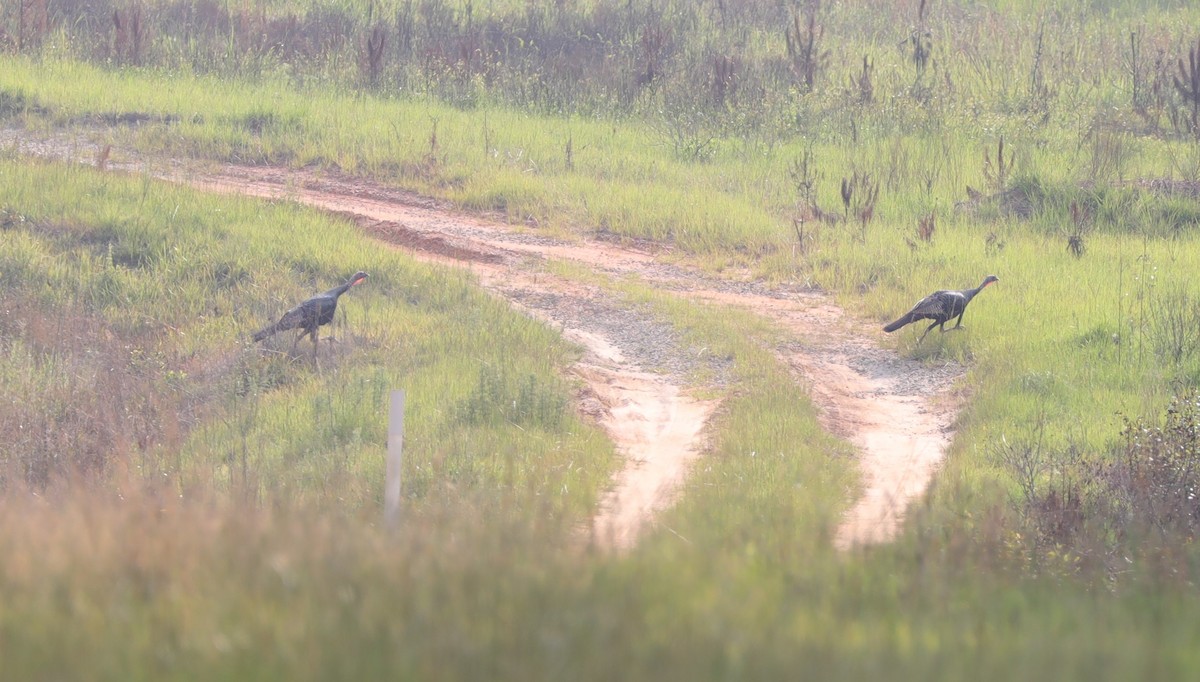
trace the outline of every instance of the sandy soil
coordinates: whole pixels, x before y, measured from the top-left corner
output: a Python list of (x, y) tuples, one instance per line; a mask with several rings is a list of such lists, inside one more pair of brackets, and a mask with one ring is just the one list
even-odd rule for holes
[(521, 310), (547, 322), (586, 351), (573, 370), (588, 388), (579, 395), (578, 408), (603, 427), (627, 461), (598, 507), (591, 529), (591, 540), (602, 546), (626, 550), (655, 522), (656, 512), (672, 504), (691, 462), (704, 454), (706, 425), (718, 404), (690, 396), (682, 378), (705, 359), (698, 350), (686, 347), (669, 328), (641, 310), (623, 308), (599, 289), (548, 274), (543, 266), (547, 260), (564, 260), (615, 276), (634, 275), (676, 295), (717, 306), (735, 306), (767, 318), (787, 332), (777, 351), (821, 410), (822, 425), (860, 450), (864, 488), (847, 492), (857, 499), (836, 531), (835, 544), (843, 549), (885, 541), (897, 534), (907, 506), (927, 488), (948, 445), (958, 402), (949, 388), (962, 369), (952, 365), (931, 367), (880, 348), (878, 327), (850, 318), (824, 295), (797, 287), (769, 287), (761, 282), (714, 277), (653, 254), (600, 239), (561, 240), (483, 216), (466, 214), (430, 199), (358, 179), (306, 171), (228, 165), (185, 170), (181, 163), (150, 162), (66, 137), (33, 139), (23, 131), (0, 131), (0, 143), (25, 153), (93, 163), (102, 158), (106, 169), (144, 173), (211, 191), (297, 201), (346, 216), (371, 235), (429, 261), (469, 268), (485, 288)]

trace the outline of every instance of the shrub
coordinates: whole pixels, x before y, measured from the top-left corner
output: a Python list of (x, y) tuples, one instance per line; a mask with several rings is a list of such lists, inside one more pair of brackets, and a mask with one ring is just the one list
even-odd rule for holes
[(1163, 425), (1150, 425), (1143, 419), (1127, 420), (1123, 429), (1120, 454), (1107, 469), (1106, 478), (1119, 520), (1127, 527), (1155, 529), (1165, 534), (1179, 533), (1183, 537), (1193, 537), (1200, 526), (1200, 394), (1192, 390), (1171, 400)]

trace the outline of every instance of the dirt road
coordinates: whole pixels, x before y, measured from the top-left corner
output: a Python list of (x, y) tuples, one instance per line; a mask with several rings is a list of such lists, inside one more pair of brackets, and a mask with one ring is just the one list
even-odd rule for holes
[[(482, 286), (526, 313), (544, 320), (587, 351), (573, 370), (588, 387), (579, 407), (603, 427), (627, 461), (597, 511), (592, 526), (592, 541), (619, 550), (631, 547), (656, 518), (656, 512), (671, 504), (690, 463), (705, 452), (705, 427), (717, 404), (691, 396), (682, 380), (698, 363), (711, 362), (679, 341), (672, 329), (644, 311), (626, 308), (597, 288), (548, 273), (546, 261), (565, 261), (616, 277), (634, 276), (672, 294), (715, 307), (734, 306), (765, 317), (786, 332), (777, 352), (793, 369), (797, 382), (812, 394), (825, 428), (854, 444), (861, 453), (863, 489), (847, 492), (857, 498), (837, 531), (835, 544), (842, 549), (888, 540), (896, 534), (908, 504), (926, 489), (947, 447), (956, 406), (948, 390), (962, 369), (949, 365), (932, 368), (878, 348), (876, 328), (851, 318), (820, 293), (793, 287), (769, 287), (760, 282), (723, 280), (640, 251), (595, 239), (564, 240), (456, 210), (431, 199), (359, 179), (305, 171), (228, 165), (185, 172), (179, 164), (150, 163), (114, 149), (104, 155), (107, 169), (144, 173), (210, 191), (296, 201), (349, 217), (369, 234), (426, 260), (472, 269)], [(94, 163), (101, 150), (76, 138), (31, 139), (24, 131), (0, 131), (0, 144), (17, 147), (22, 153)]]

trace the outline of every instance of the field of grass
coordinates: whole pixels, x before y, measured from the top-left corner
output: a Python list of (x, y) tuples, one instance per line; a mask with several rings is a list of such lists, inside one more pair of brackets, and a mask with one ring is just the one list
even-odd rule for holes
[[(145, 180), (106, 177), (87, 170), (3, 161), (5, 242), (2, 247), (6, 297), (7, 377), (22, 400), (5, 431), (16, 446), (4, 469), (39, 481), (127, 459), (181, 492), (235, 488), (260, 499), (266, 486), (356, 513), (376, 506), (381, 488), (387, 391), (403, 386), (412, 398), (410, 490), (435, 497), (446, 487), (523, 489), (536, 483), (580, 490), (580, 500), (542, 499), (556, 513), (581, 512), (611, 466), (611, 452), (597, 432), (573, 421), (554, 370), (568, 361), (572, 353), (543, 326), (508, 313), (457, 273), (436, 272), (366, 243), (352, 229), (287, 204), (212, 199)], [(291, 357), (286, 333), (265, 353), (247, 342), (249, 334), (310, 293), (332, 287), (328, 272), (342, 278), (359, 267), (371, 273), (368, 283), (345, 297), (343, 344), (320, 350), (334, 359), (314, 368), (305, 344)], [(96, 442), (72, 445), (70, 438), (80, 415), (97, 417), (107, 428)], [(504, 395), (529, 381), (528, 404), (507, 408)], [(96, 402), (91, 408), (72, 407), (82, 392)]]
[[(372, 244), (347, 225), (285, 203), (219, 199), (144, 179), (31, 161), (12, 148), (0, 162), (0, 385), (7, 400), (0, 412), (0, 671), (26, 678), (145, 678), (698, 679), (812, 677), (838, 679), (1182, 678), (1195, 669), (1200, 465), (1193, 391), (1200, 377), (1200, 144), (1183, 81), (1200, 13), (1183, 2), (799, 3), (558, 3), (374, 3), (372, 13), (336, 1), (263, 2), (263, 11), (164, 1), (141, 4), (146, 34), (133, 43), (128, 4), (32, 2), (28, 23), (6, 4), (0, 43), (0, 122), (39, 133), (65, 130), (152, 156), (328, 168), (381, 180), (552, 231), (660, 241), (712, 271), (744, 266), (765, 279), (819, 285), (860, 316), (885, 322), (933, 289), (974, 286), (988, 273), (1002, 278), (973, 304), (962, 333), (916, 342), (909, 329), (888, 339), (898, 352), (930, 362), (966, 361), (968, 402), (943, 471), (896, 544), (837, 556), (828, 540), (856, 482), (850, 450), (820, 431), (809, 404), (768, 350), (771, 333), (746, 317), (682, 304), (636, 283), (599, 282), (616, 296), (649, 305), (699, 347), (733, 359), (730, 394), (682, 500), (630, 556), (599, 555), (572, 542), (617, 462), (602, 434), (576, 417), (563, 371), (574, 352), (551, 332), (478, 293), (468, 276), (422, 265)], [(347, 296), (323, 364), (247, 345), (246, 335), (290, 305), (361, 268), (372, 278)], [(387, 389), (408, 388), (404, 524), (393, 534), (378, 527)], [(810, 10), (822, 44), (808, 64), (787, 43), (804, 42)], [(374, 68), (367, 39), (379, 24), (389, 37)]]
[[(6, 424), (6, 443), (18, 434), (111, 436), (106, 443), (46, 443), (43, 466), (94, 467), (29, 490), (10, 477), (3, 500), (0, 641), (6, 671), (19, 677), (320, 679), (396, 675), (424, 678), (677, 679), (788, 676), (798, 664), (832, 680), (878, 674), (917, 679), (974, 675), (987, 680), (1048, 673), (1118, 679), (1147, 674), (1176, 677), (1195, 665), (1189, 614), (1196, 599), (1178, 577), (1141, 578), (1111, 593), (1074, 580), (1068, 566), (1027, 574), (1021, 545), (988, 542), (939, 523), (913, 529), (932, 538), (841, 558), (829, 546), (830, 523), (844, 507), (852, 469), (846, 450), (820, 433), (809, 407), (763, 344), (772, 332), (742, 315), (709, 315), (630, 282), (613, 293), (654, 307), (696, 344), (733, 358), (734, 395), (717, 426), (713, 451), (692, 477), (683, 500), (634, 554), (618, 558), (580, 549), (570, 539), (612, 458), (601, 438), (573, 420), (553, 367), (570, 357), (549, 332), (473, 293), (467, 280), (370, 247), (345, 226), (294, 207), (210, 197), (149, 181), (48, 164), (4, 161), (5, 272), (33, 273), (6, 281), (5, 344), (27, 351), (5, 356), (5, 394), (32, 400), (21, 425)], [(318, 285), (312, 268), (344, 269), (363, 264), (373, 279), (349, 295), (339, 335), (353, 350), (327, 354), (320, 368), (246, 348), (242, 338), (281, 306)], [(377, 526), (382, 440), (377, 382), (410, 388), (408, 492), (401, 527), (390, 533)], [(501, 354), (546, 384), (543, 413), (464, 420), (461, 406), (483, 404), (479, 374)], [(246, 274), (233, 280), (191, 268), (186, 259), (200, 251), (242, 264)], [(486, 342), (456, 328), (456, 316), (493, 330)], [(94, 419), (105, 408), (147, 417)], [(11, 477), (39, 463), (7, 460)], [(129, 318), (125, 300), (155, 314)], [(86, 418), (86, 429), (53, 418)], [(75, 320), (69, 334), (48, 324)], [(152, 432), (175, 419), (174, 433)], [(77, 381), (69, 393), (52, 382)]]

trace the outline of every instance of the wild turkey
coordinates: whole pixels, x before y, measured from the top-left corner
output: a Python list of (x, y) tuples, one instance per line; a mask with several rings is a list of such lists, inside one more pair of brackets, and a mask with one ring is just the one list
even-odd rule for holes
[(363, 282), (368, 277), (367, 273), (359, 271), (344, 284), (308, 299), (285, 313), (278, 321), (256, 332), (252, 337), (256, 343), (279, 332), (298, 328), (302, 332), (294, 339), (293, 348), (306, 334), (312, 337), (315, 359), (318, 345), (318, 328), (332, 322), (339, 297), (351, 288)]
[(987, 286), (998, 281), (998, 277), (989, 274), (977, 288), (959, 291), (955, 290), (936, 291), (920, 301), (907, 313), (883, 328), (885, 332), (893, 332), (908, 324), (920, 320), (927, 319), (934, 320), (919, 339), (918, 345), (934, 327), (938, 327), (944, 332), (944, 324), (954, 318), (958, 318), (957, 323), (953, 329), (961, 327), (962, 318), (968, 303)]

